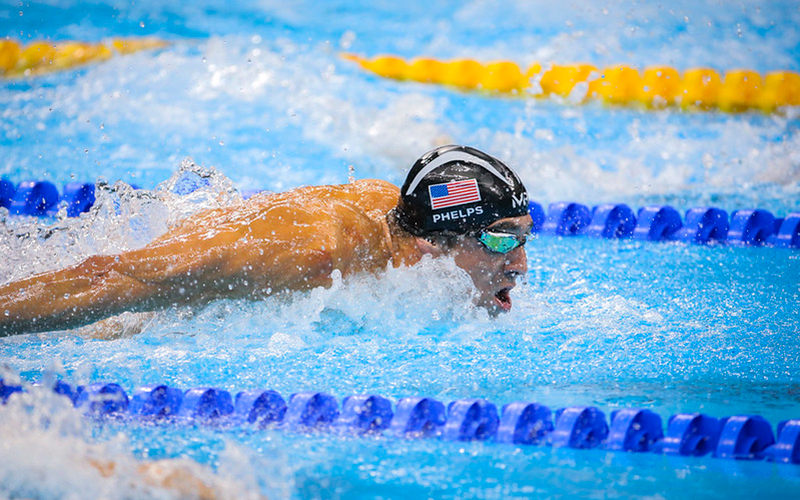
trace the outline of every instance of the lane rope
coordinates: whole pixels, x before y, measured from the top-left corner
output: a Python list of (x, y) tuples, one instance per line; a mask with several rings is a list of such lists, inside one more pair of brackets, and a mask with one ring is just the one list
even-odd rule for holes
[[(647, 452), (686, 456), (710, 455), (719, 459), (760, 460), (800, 465), (800, 419), (779, 422), (774, 433), (771, 423), (759, 415), (738, 415), (722, 418), (697, 413), (671, 415), (665, 428), (660, 415), (648, 409), (630, 408), (612, 411), (609, 420), (599, 408), (575, 406), (554, 410), (535, 402), (513, 402), (500, 407), (484, 399), (460, 399), (446, 404), (430, 397), (403, 397), (393, 405), (389, 399), (373, 394), (347, 396), (341, 401), (326, 392), (308, 392), (292, 394), (287, 401), (275, 390), (255, 390), (238, 392), (235, 396), (222, 388), (202, 387), (185, 390), (162, 384), (139, 387), (129, 396), (118, 383), (98, 383), (75, 387), (59, 380), (49, 388), (68, 399), (86, 416), (96, 419), (117, 419), (151, 423), (229, 427), (281, 428), (298, 432), (335, 432), (354, 435), (383, 435), (401, 438), (436, 438), (448, 441), (487, 441), (515, 445), (543, 445), (584, 449), (595, 448), (626, 452)], [(20, 383), (6, 383), (0, 378), (0, 400), (4, 405), (13, 394), (27, 391)]]
[(463, 59), (446, 61), (424, 57), (408, 60), (396, 56), (386, 55), (370, 59), (354, 54), (342, 54), (345, 59), (359, 64), (363, 69), (386, 78), (442, 85), (464, 90), (474, 90), (497, 94), (542, 98), (554, 97), (569, 103), (596, 101), (617, 105), (633, 105), (648, 109), (671, 107), (694, 111), (717, 110), (728, 112), (759, 110), (769, 113), (781, 111), (784, 107), (800, 105), (800, 74), (792, 71), (775, 71), (762, 75), (749, 69), (732, 69), (723, 74), (711, 68), (694, 68), (681, 72), (670, 66), (651, 66), (642, 70), (626, 65), (598, 68), (589, 64), (545, 64), (535, 63), (526, 68), (511, 61), (499, 61), (484, 63), (470, 59)]
[(109, 59), (115, 55), (126, 55), (145, 50), (152, 50), (168, 46), (168, 41), (152, 38), (132, 39), (116, 38), (105, 42), (99, 42), (61, 41), (57, 42), (41, 41), (32, 42), (26, 45), (10, 39), (0, 39), (0, 77), (11, 78), (30, 77), (52, 72), (61, 71), (93, 63), (101, 62)]

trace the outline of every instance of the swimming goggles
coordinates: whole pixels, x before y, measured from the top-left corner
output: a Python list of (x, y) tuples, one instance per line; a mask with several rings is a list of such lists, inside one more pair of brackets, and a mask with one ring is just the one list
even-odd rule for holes
[(527, 235), (520, 236), (515, 234), (501, 232), (497, 232), (485, 230), (480, 230), (475, 236), (489, 251), (502, 254), (506, 254), (519, 247), (524, 245), (527, 240)]

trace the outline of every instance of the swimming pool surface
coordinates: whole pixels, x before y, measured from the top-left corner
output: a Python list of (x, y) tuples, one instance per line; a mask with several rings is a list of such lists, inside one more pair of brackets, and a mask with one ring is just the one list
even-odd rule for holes
[[(470, 144), (500, 157), (520, 174), (532, 199), (544, 204), (566, 200), (584, 203), (670, 204), (680, 211), (709, 204), (726, 210), (764, 207), (780, 217), (800, 210), (800, 122), (797, 108), (778, 114), (662, 111), (493, 96), (380, 78), (339, 57), (342, 52), (514, 61), (524, 65), (537, 61), (709, 68), (800, 71), (800, 6), (795, 2), (491, 2), (199, 2), (184, 5), (159, 2), (0, 2), (0, 35), (23, 41), (155, 36), (172, 42), (169, 47), (31, 79), (0, 80), (0, 176), (12, 180), (104, 182), (96, 212), (60, 221), (6, 217), (0, 241), (2, 282), (76, 262), (88, 255), (141, 247), (181, 217), (210, 206), (238, 202), (238, 190), (283, 190), (302, 185), (347, 182), (350, 176), (401, 182), (413, 160), (443, 142)], [(578, 404), (602, 409), (647, 408), (663, 416), (692, 411), (711, 415), (760, 414), (773, 423), (800, 417), (800, 253), (796, 250), (543, 237), (528, 242), (529, 276), (513, 293), (514, 309), (496, 320), (470, 305), (471, 283), (450, 262), (425, 262), (412, 268), (336, 281), (333, 287), (260, 302), (221, 301), (199, 310), (175, 309), (141, 320), (144, 332), (109, 341), (65, 331), (0, 339), (2, 375), (31, 382), (57, 375), (72, 383), (118, 382), (128, 391), (145, 384), (166, 383), (179, 387), (214, 386), (233, 391), (271, 387), (282, 394), (323, 390), (337, 396), (372, 392), (393, 399), (422, 395), (445, 401), (475, 397), (501, 404), (519, 400), (537, 401), (554, 409)], [(222, 483), (232, 499), (262, 494), (271, 498), (507, 498), (511, 497), (672, 498), (800, 498), (800, 467), (768, 463), (486, 443), (465, 443), (266, 430), (87, 422), (56, 396), (36, 393), (0, 408), (0, 498), (163, 498), (139, 483), (133, 466), (145, 459), (184, 458), (207, 468), (198, 472)], [(208, 187), (184, 197), (169, 193), (169, 182), (188, 156), (213, 180)], [(103, 457), (120, 463), (120, 473), (103, 479), (85, 457)]]

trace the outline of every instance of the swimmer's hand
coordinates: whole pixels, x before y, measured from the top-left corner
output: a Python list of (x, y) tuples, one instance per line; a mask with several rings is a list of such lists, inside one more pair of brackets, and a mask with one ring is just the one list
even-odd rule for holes
[[(157, 488), (169, 490), (180, 498), (208, 500), (242, 498), (241, 485), (223, 484), (211, 470), (187, 459), (164, 459), (156, 461), (141, 463), (137, 469), (137, 473), (147, 485)], [(103, 477), (110, 477), (116, 473), (116, 464), (112, 461), (105, 461), (90, 459), (91, 465), (97, 469)], [(263, 499), (260, 494), (253, 497)]]
[[(211, 482), (200, 478), (197, 474), (199, 466), (187, 460), (161, 460), (153, 462), (143, 463), (138, 467), (138, 471), (146, 483), (152, 486), (161, 487), (175, 492), (182, 498), (194, 498), (206, 500), (222, 498), (221, 491)], [(213, 477), (209, 470), (204, 476)]]
[(123, 338), (127, 338), (143, 332), (153, 319), (157, 313), (153, 312), (144, 312), (140, 313), (124, 312), (124, 313), (101, 320), (94, 323), (77, 328), (75, 332), (80, 336), (87, 339), (112, 340)]

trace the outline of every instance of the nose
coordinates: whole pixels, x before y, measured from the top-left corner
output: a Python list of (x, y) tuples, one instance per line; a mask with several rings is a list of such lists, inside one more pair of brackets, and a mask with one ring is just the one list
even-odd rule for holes
[(528, 269), (526, 252), (523, 246), (521, 246), (506, 254), (506, 259), (504, 267), (504, 273), (510, 278), (515, 278), (518, 276), (526, 274)]

